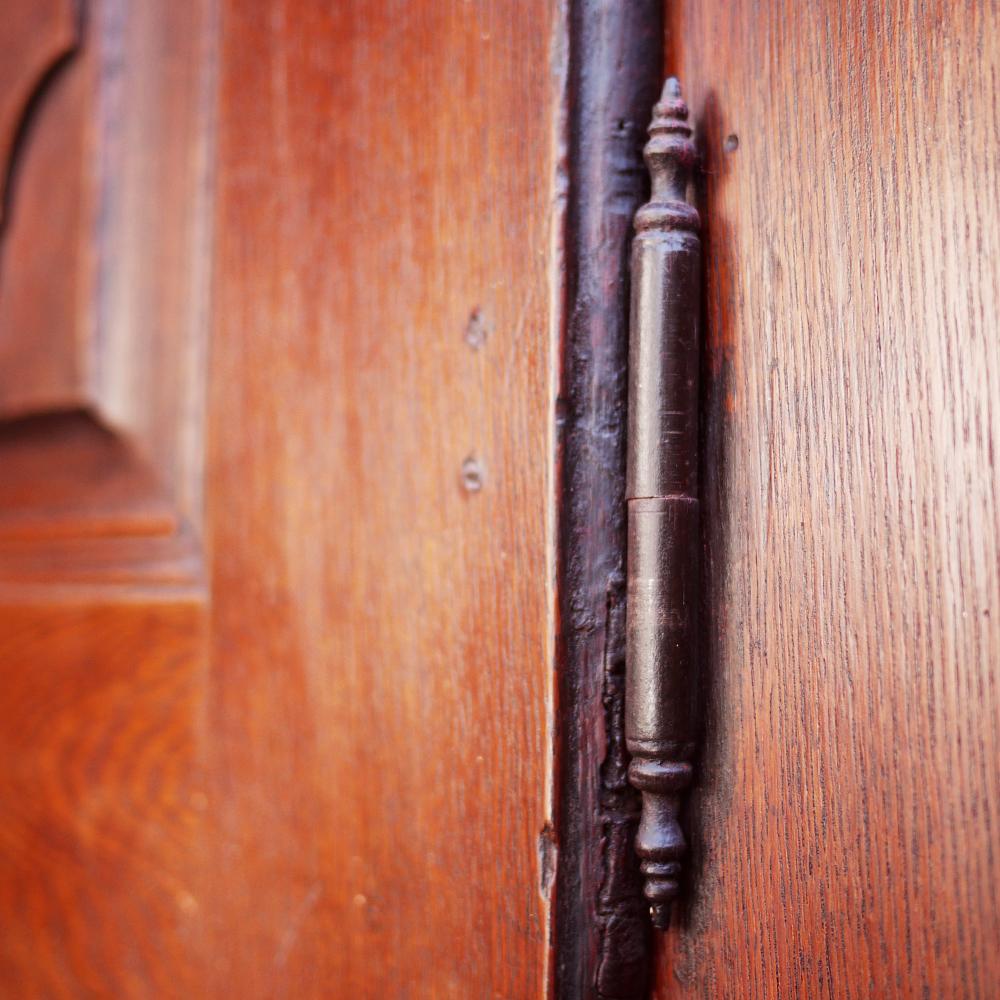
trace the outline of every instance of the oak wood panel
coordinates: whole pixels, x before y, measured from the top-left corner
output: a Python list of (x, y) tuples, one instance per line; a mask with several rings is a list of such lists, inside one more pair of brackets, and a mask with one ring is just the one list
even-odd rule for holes
[(214, 617), (211, 701), (215, 889), (212, 993), (253, 997), (506, 997), (542, 995), (546, 983), (553, 844), (550, 829), (551, 546), (554, 312), (550, 300), (560, 202), (556, 194), (564, 22), (558, 4), (532, 0), (517, 8), (485, 2), (349, 3), (273, 0), (262, 4), (223, 3), (208, 499)]
[(206, 915), (198, 888), (207, 800), (199, 758), (204, 738), (204, 612), (198, 601), (7, 604), (0, 608), (0, 661), (3, 665), (3, 694), (0, 705), (0, 995), (7, 997), (191, 997), (203, 995)]
[(734, 998), (994, 997), (1000, 978), (1000, 815), (1000, 571), (996, 442), (1000, 433), (1000, 350), (996, 321), (1000, 283), (1000, 111), (996, 102), (1000, 47), (1000, 13), (995, 3), (681, 3), (668, 4), (668, 68), (685, 79), (705, 146), (706, 291), (708, 406), (704, 471), (709, 576), (707, 742), (690, 822), (696, 845), (692, 895), (680, 926), (661, 943), (656, 996)]

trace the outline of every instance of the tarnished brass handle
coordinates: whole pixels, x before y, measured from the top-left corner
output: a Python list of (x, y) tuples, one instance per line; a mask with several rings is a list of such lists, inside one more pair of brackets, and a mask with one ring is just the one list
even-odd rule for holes
[(644, 155), (652, 177), (652, 198), (636, 215), (632, 262), (627, 485), (628, 531), (626, 740), (631, 755), (630, 781), (642, 794), (642, 814), (636, 842), (654, 925), (667, 928), (686, 846), (678, 820), (682, 794), (690, 784), (696, 736), (697, 605), (699, 592), (698, 409), (700, 249), (698, 214), (686, 197), (696, 157), (687, 110), (678, 82), (670, 78), (654, 111)]

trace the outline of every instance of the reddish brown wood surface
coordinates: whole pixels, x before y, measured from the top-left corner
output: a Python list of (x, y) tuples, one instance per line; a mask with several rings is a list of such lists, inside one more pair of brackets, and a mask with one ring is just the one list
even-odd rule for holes
[(208, 297), (211, 274), (211, 183), (214, 161), (217, 19), (217, 0), (145, 0), (89, 0), (92, 45), (99, 60), (99, 219), (95, 287), (85, 320), (89, 402), (107, 423), (129, 436), (154, 468), (184, 518), (197, 525), (201, 518), (205, 431), (204, 406), (208, 329)]
[(553, 336), (551, 294), (560, 85), (559, 8), (541, 0), (518, 6), (451, 2), (338, 4), (307, 0), (249, 5), (223, 3), (208, 501), (214, 612), (210, 705), (214, 812), (221, 825), (213, 840), (212, 995), (304, 997), (533, 997), (545, 992), (552, 865), (550, 814)]
[(192, 594), (201, 592), (202, 562), (198, 539), (153, 468), (130, 442), (82, 412), (59, 412), (0, 423), (0, 602), (60, 603), (73, 591), (76, 599), (93, 600), (96, 586), (106, 594), (108, 586), (134, 600), (137, 588), (154, 588), (146, 594), (162, 601), (166, 590)]
[[(77, 47), (39, 87), (22, 115), (9, 195), (10, 208), (0, 235), (0, 439), (4, 476), (0, 489), (0, 590), (19, 600), (18, 588), (150, 583), (186, 587), (202, 576), (195, 532), (200, 520), (204, 439), (204, 379), (211, 217), (207, 198), (212, 152), (215, 22), (211, 0), (180, 6), (162, 2), (130, 6), (115, 0), (90, 0)], [(49, 60), (66, 51), (78, 18), (19, 0), (11, 9), (12, 28), (22, 47), (13, 46), (0, 98), (20, 92), (12, 69), (16, 54), (25, 60), (29, 41), (48, 38)]]
[(0, 189), (3, 199), (0, 227), (0, 372), (0, 416), (82, 404), (85, 394), (86, 367), (81, 315), (91, 297), (92, 221), (91, 159), (87, 152), (94, 131), (92, 45), (80, 48), (72, 0), (13, 0), (4, 6), (5, 22), (0, 41)]
[(150, 469), (139, 459), (125, 441), (84, 414), (69, 411), (0, 424), (0, 465), (4, 473), (0, 486), (0, 538), (63, 535), (102, 535), (110, 533), (159, 534), (175, 529), (177, 519), (173, 508)]
[(204, 662), (203, 612), (197, 601), (62, 603), (50, 600), (45, 604), (0, 606), (0, 660), (4, 669), (0, 704), (0, 995), (7, 997), (191, 997), (203, 995), (205, 914), (197, 887), (207, 799), (198, 763), (203, 728)]
[[(113, 0), (88, 3), (81, 49), (38, 92), (20, 131), (0, 258), (0, 414), (6, 418), (0, 426), (0, 668), (0, 995), (7, 997), (193, 997), (204, 991), (207, 900), (201, 888), (209, 800), (204, 782), (205, 608), (201, 551), (187, 501), (198, 486), (144, 430), (142, 414), (156, 412), (161, 439), (200, 437), (198, 365), (186, 363), (188, 336), (182, 322), (200, 303), (189, 274), (206, 271), (190, 218), (205, 213), (190, 178), (198, 173), (203, 110), (185, 99), (205, 81), (202, 47), (212, 37), (201, 6), (149, 3), (131, 15)], [(138, 384), (147, 406), (124, 412), (94, 369)], [(5, 32), (53, 5), (17, 1), (4, 10)], [(157, 390), (142, 392), (143, 373), (156, 369)], [(155, 288), (155, 319), (141, 305)], [(128, 287), (116, 296), (112, 273)], [(167, 87), (172, 72), (185, 80)], [(0, 101), (11, 96), (0, 81)], [(124, 211), (128, 225), (113, 224)]]
[(692, 894), (682, 925), (661, 943), (656, 996), (722, 998), (995, 997), (1000, 976), (1000, 689), (1000, 594), (997, 441), (1000, 436), (1000, 295), (1000, 110), (996, 104), (1000, 27), (997, 6), (983, 3), (679, 3), (668, 5), (668, 69), (683, 77), (704, 140), (709, 404), (703, 494), (708, 531), (708, 732), (690, 825), (695, 847)]
[[(0, 418), (74, 407), (90, 409), (105, 423), (129, 437), (154, 468), (180, 511), (195, 523), (200, 518), (204, 437), (203, 421), (211, 210), (208, 202), (213, 155), (216, 32), (213, 0), (176, 4), (161, 0), (137, 5), (113, 0), (88, 0), (78, 48), (40, 88), (24, 119), (9, 191), (9, 211), (0, 234)], [(13, 2), (16, 23), (30, 20), (20, 9), (38, 6), (26, 0)]]
[(4, 30), (0, 40), (0, 200), (4, 196), (12, 151), (24, 122), (29, 104), (47, 76), (61, 59), (71, 52), (77, 39), (77, 18), (73, 0), (12, 0), (5, 8)]
[[(4, 415), (37, 412), (0, 430), (0, 661), (4, 665), (0, 921), (0, 990), (18, 996), (531, 996), (543, 994), (549, 973), (549, 906), (555, 860), (550, 822), (554, 360), (557, 341), (560, 123), (565, 69), (564, 11), (540, 1), (515, 22), (504, 9), (462, 4), (339, 8), (304, 2), (224, 10), (212, 432), (210, 548), (213, 568), (210, 642), (197, 533), (202, 435), (200, 396), (211, 140), (213, 6), (93, 2), (77, 70), (34, 109), (5, 249), (19, 248), (0, 329), (9, 353), (0, 376)], [(63, 382), (37, 375), (65, 361)], [(47, 273), (53, 308), (37, 296)]]
[[(556, 557), (556, 405), (566, 138), (567, 10), (556, 3), (431, 3), (223, 2), (217, 109), (214, 4), (92, 2), (82, 52), (31, 111), (0, 263), (0, 345), (40, 330), (25, 358), (72, 362), (62, 396), (9, 353), (0, 368), (0, 411), (52, 411), (0, 429), (0, 995), (152, 997), (536, 997), (551, 977), (550, 911), (558, 835), (551, 829)], [(990, 6), (671, 4), (667, 65), (683, 76), (706, 149), (707, 399), (703, 501), (707, 523), (707, 737), (690, 817), (693, 880), (677, 928), (658, 946), (658, 997), (989, 997), (1000, 976), (997, 878), (1000, 578), (997, 565), (998, 213), (997, 12)], [(203, 427), (201, 398), (211, 190), (217, 197), (205, 585), (199, 524)], [(604, 631), (580, 655), (615, 670), (614, 557), (592, 546), (579, 594), (610, 594)], [(600, 672), (587, 671), (576, 708), (595, 721), (579, 756), (581, 804), (598, 802)], [(610, 381), (622, 377), (606, 317), (594, 306), (572, 343), (595, 347)], [(600, 884), (599, 850), (588, 840), (566, 884)], [(614, 388), (597, 378), (585, 414), (614, 413)], [(574, 522), (613, 537), (613, 504)], [(614, 457), (620, 438), (595, 419), (600, 454)], [(593, 933), (579, 942), (588, 985), (598, 956)], [(7, 299), (14, 246), (23, 281)], [(3, 403), (41, 385), (29, 407)], [(596, 926), (582, 890), (580, 926)]]

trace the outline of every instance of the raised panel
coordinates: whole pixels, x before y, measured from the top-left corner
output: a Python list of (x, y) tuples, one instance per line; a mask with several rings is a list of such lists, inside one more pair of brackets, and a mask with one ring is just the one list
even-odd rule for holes
[(131, 5), (115, 0), (93, 0), (86, 4), (78, 46), (36, 93), (17, 144), (6, 224), (0, 235), (0, 443), (9, 476), (0, 493), (0, 587), (76, 584), (198, 584), (201, 575), (197, 539), (202, 511), (205, 359), (211, 220), (208, 198), (212, 145), (215, 28), (212, 3)]
[(213, 23), (209, 4), (93, 2), (80, 5), (84, 29), (78, 49), (39, 89), (17, 141), (0, 264), (0, 707), (0, 996), (192, 997), (206, 983), (208, 902), (203, 895), (209, 802), (204, 770), (207, 596), (199, 532), (203, 421), (201, 417), (207, 264), (205, 191), (210, 138)]

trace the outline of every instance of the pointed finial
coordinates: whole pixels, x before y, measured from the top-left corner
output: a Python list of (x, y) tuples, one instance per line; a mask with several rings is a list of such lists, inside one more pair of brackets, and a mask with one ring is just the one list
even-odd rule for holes
[(651, 137), (659, 133), (676, 133), (690, 137), (693, 129), (687, 122), (689, 111), (687, 104), (683, 98), (680, 84), (676, 77), (670, 77), (665, 81), (660, 100), (654, 107), (652, 121), (649, 128)]
[(664, 84), (659, 102), (654, 106), (652, 119), (649, 128), (649, 139), (644, 149), (644, 158), (651, 174), (652, 192), (650, 202), (640, 210), (636, 218), (636, 229), (640, 230), (654, 226), (666, 229), (697, 229), (699, 224), (697, 213), (686, 202), (686, 192), (697, 157), (697, 151), (692, 138), (694, 128), (688, 123), (689, 110), (682, 94), (681, 86), (676, 77), (669, 77)]
[(660, 99), (654, 108), (654, 124), (657, 118), (667, 119), (674, 118), (682, 120), (686, 120), (688, 116), (688, 108), (683, 98), (681, 85), (677, 77), (668, 77), (664, 84)]

